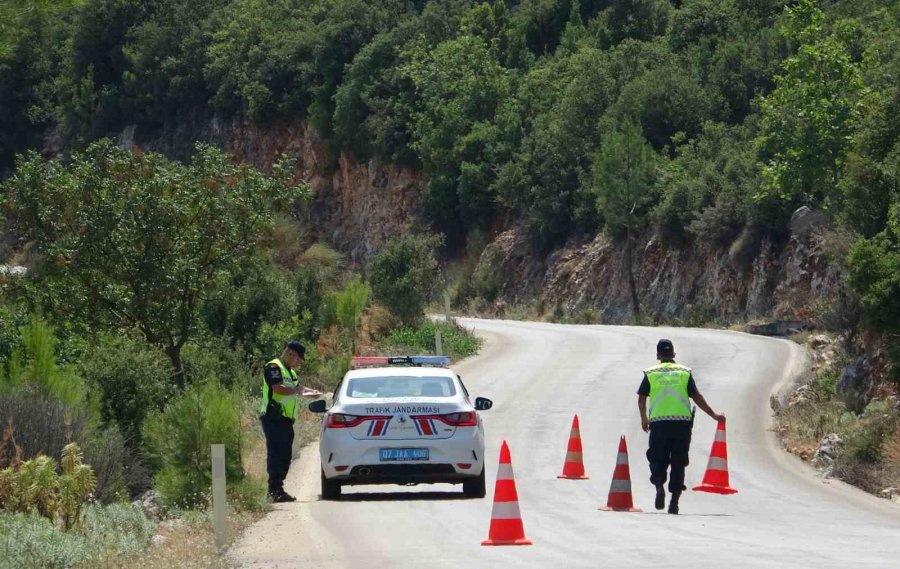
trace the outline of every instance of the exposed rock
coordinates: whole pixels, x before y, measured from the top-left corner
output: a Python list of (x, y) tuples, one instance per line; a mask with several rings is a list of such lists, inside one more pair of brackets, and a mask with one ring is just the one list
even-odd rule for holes
[(813, 455), (813, 462), (821, 466), (828, 466), (832, 464), (840, 448), (843, 444), (841, 437), (835, 433), (831, 433), (824, 437)]
[(860, 358), (843, 369), (837, 381), (836, 388), (838, 394), (844, 402), (849, 410), (859, 413), (863, 411), (872, 397), (874, 383), (871, 365), (866, 358)]
[(23, 266), (17, 265), (0, 265), (0, 276), (8, 275), (11, 276), (23, 276), (27, 274), (27, 268)]
[[(768, 237), (750, 239), (740, 247), (742, 253), (734, 254), (701, 240), (683, 248), (668, 248), (651, 235), (635, 244), (634, 268), (643, 315), (657, 322), (681, 321), (692, 326), (712, 321), (726, 322), (762, 318), (774, 318), (788, 323), (779, 334), (802, 328), (812, 307), (838, 290), (843, 282), (840, 273), (829, 265), (815, 233), (791, 237), (786, 245)], [(628, 284), (625, 248), (602, 233), (587, 242), (570, 244), (545, 257), (529, 248), (526, 227), (518, 227), (500, 234), (485, 251), (484, 265), (492, 267), (499, 283), (499, 293), (511, 305), (535, 303), (545, 307), (559, 306), (569, 315), (588, 309), (596, 311), (604, 324), (629, 323), (633, 321), (631, 294)], [(498, 259), (498, 242), (504, 255)]]
[(811, 348), (815, 350), (821, 350), (832, 345), (832, 340), (828, 336), (823, 334), (811, 336), (808, 341)]
[(790, 228), (793, 235), (803, 235), (818, 227), (824, 226), (827, 222), (827, 216), (820, 210), (813, 210), (806, 206), (800, 206), (792, 215), (790, 222)]
[[(790, 240), (764, 235), (746, 228), (728, 248), (700, 238), (681, 248), (670, 247), (650, 233), (637, 237), (633, 265), (643, 316), (652, 321), (700, 325), (711, 321), (728, 322), (760, 318), (805, 321), (811, 308), (839, 288), (844, 279), (826, 260), (819, 229), (828, 230), (823, 212), (802, 208), (793, 217)], [(314, 200), (298, 210), (307, 242), (323, 241), (349, 254), (355, 265), (362, 265), (391, 238), (411, 229), (426, 228), (421, 212), (427, 179), (422, 171), (373, 160), (361, 162), (348, 155), (339, 155), (305, 120), (283, 121), (261, 128), (240, 119), (228, 122), (213, 120), (201, 125), (187, 123), (158, 132), (129, 127), (119, 138), (122, 144), (131, 143), (183, 160), (189, 158), (198, 139), (231, 151), (235, 158), (267, 171), (283, 152), (298, 158), (298, 174), (310, 182)], [(497, 310), (530, 303), (542, 308), (557, 307), (566, 315), (591, 310), (605, 323), (629, 323), (634, 320), (624, 247), (600, 233), (588, 242), (574, 241), (548, 255), (533, 251), (525, 224), (497, 232), (482, 254), (490, 255), (497, 282)]]
[(153, 490), (149, 490), (144, 493), (136, 500), (131, 503), (135, 506), (138, 506), (142, 508), (146, 516), (152, 519), (159, 519), (162, 511), (159, 493)]
[(280, 121), (263, 129), (238, 119), (230, 122), (213, 120), (201, 127), (191, 125), (158, 132), (141, 132), (140, 128), (128, 127), (119, 137), (120, 144), (133, 143), (146, 150), (160, 151), (170, 157), (185, 160), (191, 156), (195, 142), (199, 140), (213, 144), (234, 155), (235, 159), (268, 172), (283, 153), (296, 158), (298, 174), (310, 183), (313, 199), (301, 212), (308, 239), (324, 241), (349, 254), (355, 264), (365, 264), (390, 238), (401, 235), (409, 226), (421, 225), (419, 212), (424, 194), (426, 177), (423, 172), (373, 159), (363, 163), (346, 154), (334, 155), (327, 142), (305, 121)]
[(798, 320), (779, 320), (773, 322), (762, 324), (751, 324), (746, 327), (748, 333), (769, 336), (786, 336), (806, 329), (810, 326), (807, 322)]
[(791, 394), (788, 401), (788, 408), (804, 401), (805, 401), (807, 395), (811, 388), (807, 383), (796, 388)]
[(163, 544), (167, 540), (166, 536), (160, 535), (161, 534), (156, 534), (151, 537), (151, 545), (156, 546)]

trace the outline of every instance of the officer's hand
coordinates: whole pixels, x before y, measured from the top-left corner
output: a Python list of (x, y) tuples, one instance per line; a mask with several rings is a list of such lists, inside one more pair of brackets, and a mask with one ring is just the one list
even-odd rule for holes
[(725, 422), (726, 420), (726, 418), (724, 414), (718, 414), (713, 417), (715, 418), (717, 422)]
[(641, 421), (642, 428), (644, 432), (649, 432), (650, 424), (649, 426), (649, 421), (647, 418), (643, 417)]

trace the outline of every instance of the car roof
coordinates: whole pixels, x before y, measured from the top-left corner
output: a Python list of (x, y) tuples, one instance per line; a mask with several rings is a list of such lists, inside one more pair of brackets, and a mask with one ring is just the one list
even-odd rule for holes
[(388, 367), (363, 368), (348, 371), (345, 378), (350, 379), (376, 377), (446, 377), (455, 378), (456, 374), (451, 370), (447, 368), (431, 367), (424, 366), (420, 367), (410, 366), (394, 366)]

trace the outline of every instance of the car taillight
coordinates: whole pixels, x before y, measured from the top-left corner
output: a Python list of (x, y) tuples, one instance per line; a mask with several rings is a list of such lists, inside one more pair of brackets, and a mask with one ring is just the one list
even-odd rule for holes
[(447, 414), (414, 416), (410, 417), (415, 420), (430, 420), (428, 419), (438, 420), (450, 426), (461, 427), (477, 426), (477, 418), (475, 412), (458, 412)]
[(326, 415), (326, 428), (353, 428), (367, 421), (388, 420), (390, 416), (358, 416), (349, 414), (334, 413)]

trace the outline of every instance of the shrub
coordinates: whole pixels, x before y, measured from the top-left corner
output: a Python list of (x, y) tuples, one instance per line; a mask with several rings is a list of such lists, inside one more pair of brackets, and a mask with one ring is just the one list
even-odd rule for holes
[(77, 405), (84, 401), (86, 394), (83, 382), (76, 374), (72, 366), (60, 366), (57, 362), (56, 351), (57, 341), (50, 326), (38, 318), (32, 318), (30, 322), (19, 328), (20, 339), (23, 349), (15, 349), (7, 364), (5, 364), (0, 382), (0, 391), (33, 388), (48, 394), (67, 405)]
[(82, 564), (93, 567), (104, 566), (108, 560), (137, 552), (146, 548), (155, 530), (155, 523), (147, 518), (139, 507), (120, 504), (106, 506), (89, 505), (84, 508), (82, 527), (62, 532), (47, 519), (34, 513), (24, 514), (0, 513), (0, 569), (64, 569)]
[(400, 237), (388, 241), (380, 252), (372, 259), (369, 269), (369, 278), (375, 298), (386, 307), (406, 325), (416, 325), (423, 317), (426, 304), (431, 300), (440, 280), (435, 251), (443, 242), (443, 237), (434, 235), (415, 235), (408, 233)]
[(82, 463), (82, 452), (76, 443), (70, 443), (62, 451), (61, 474), (57, 474), (57, 465), (53, 459), (45, 455), (40, 455), (33, 459), (11, 465), (0, 471), (0, 507), (7, 512), (27, 513), (34, 510), (54, 523), (58, 514), (61, 518), (63, 529), (69, 529), (79, 523), (82, 504), (92, 495), (96, 482), (93, 470), (87, 465)]
[(454, 321), (450, 323), (442, 322), (425, 321), (418, 327), (405, 327), (393, 331), (383, 340), (382, 351), (387, 353), (406, 354), (429, 354), (435, 351), (435, 339), (437, 330), (441, 331), (443, 353), (454, 359), (460, 359), (477, 353), (481, 343), (479, 339), (469, 333)]
[(89, 385), (95, 386), (99, 393), (101, 416), (104, 422), (117, 424), (125, 438), (133, 444), (133, 448), (139, 448), (141, 440), (140, 428), (149, 411), (161, 409), (173, 390), (171, 379), (172, 370), (169, 361), (162, 352), (143, 341), (134, 340), (127, 336), (107, 334), (100, 337), (96, 345), (79, 365), (79, 372)]
[(204, 336), (188, 343), (184, 347), (184, 359), (185, 381), (189, 384), (198, 384), (211, 381), (219, 383), (226, 389), (241, 388), (247, 385), (250, 379), (250, 372), (248, 364), (248, 355), (242, 348), (232, 348), (227, 338), (223, 337)]
[(862, 414), (852, 423), (848, 427), (839, 460), (854, 459), (871, 463), (881, 460), (885, 443), (894, 435), (900, 422), (900, 412), (891, 401), (873, 400), (866, 407)]
[(170, 401), (162, 412), (151, 413), (144, 422), (144, 434), (150, 460), (157, 469), (156, 486), (167, 507), (201, 507), (207, 505), (211, 479), (211, 444), (224, 444), (226, 451), (226, 475), (229, 481), (238, 482), (245, 477), (241, 465), (242, 442), (240, 426), (240, 398), (214, 381), (204, 381), (189, 386), (182, 394)]
[(327, 326), (337, 325), (342, 340), (347, 344), (352, 352), (355, 348), (357, 332), (370, 295), (370, 288), (362, 282), (358, 276), (354, 276), (343, 288), (328, 295), (323, 305), (322, 322)]

